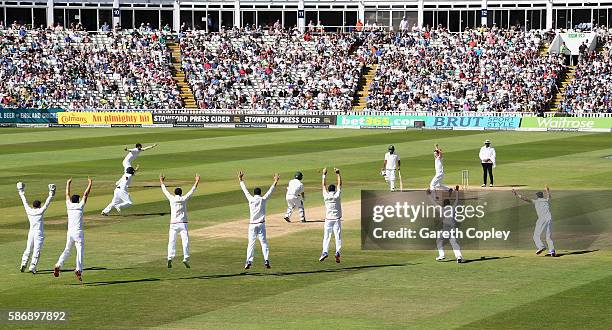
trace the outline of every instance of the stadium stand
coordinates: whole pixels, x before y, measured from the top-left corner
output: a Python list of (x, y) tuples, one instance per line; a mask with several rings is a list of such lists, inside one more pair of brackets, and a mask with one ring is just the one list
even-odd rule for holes
[(172, 77), (168, 63), (169, 56), (163, 33), (151, 32), (114, 32), (92, 34), (76, 29), (42, 29), (26, 30), (24, 26), (13, 25), (0, 31), (0, 101), (4, 107), (35, 107), (40, 108), (55, 107), (69, 109), (135, 109), (158, 108), (181, 108), (182, 104), (177, 87)]

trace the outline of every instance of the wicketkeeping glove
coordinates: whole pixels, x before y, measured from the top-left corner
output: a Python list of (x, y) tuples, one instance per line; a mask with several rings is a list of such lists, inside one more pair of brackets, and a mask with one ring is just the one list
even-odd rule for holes
[(25, 189), (25, 184), (22, 182), (18, 182), (17, 185), (17, 190), (22, 191), (26, 190)]
[(56, 191), (56, 185), (54, 184), (49, 184), (48, 186), (49, 190), (49, 194), (52, 196), (54, 196)]

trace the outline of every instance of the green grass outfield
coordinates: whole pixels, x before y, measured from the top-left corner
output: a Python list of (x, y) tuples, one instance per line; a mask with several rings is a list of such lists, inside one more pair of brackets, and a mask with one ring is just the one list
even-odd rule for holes
[[(284, 208), (284, 190), (287, 181), (297, 169), (304, 171), (308, 207), (321, 206), (318, 170), (325, 166), (342, 168), (344, 176), (344, 203), (359, 198), (360, 189), (385, 189), (385, 185), (378, 173), (388, 144), (394, 144), (402, 159), (403, 184), (413, 189), (426, 187), (433, 173), (432, 147), (436, 141), (445, 151), (446, 184), (459, 183), (461, 169), (470, 169), (472, 184), (478, 183), (481, 171), (477, 156), (483, 140), (492, 139), (498, 154), (498, 166), (495, 171), (497, 185), (526, 185), (525, 189), (549, 185), (554, 189), (611, 189), (612, 177), (612, 139), (612, 134), (519, 132), (439, 131), (207, 129), (0, 129), (0, 310), (68, 310), (68, 323), (0, 323), (0, 327), (52, 326), (90, 328), (176, 327), (193, 328), (366, 328), (612, 328), (610, 301), (612, 294), (612, 252), (603, 251), (557, 258), (534, 257), (531, 245), (520, 251), (464, 251), (465, 259), (479, 259), (481, 255), (509, 257), (459, 265), (454, 262), (436, 263), (434, 251), (360, 251), (359, 221), (348, 222), (344, 229), (343, 262), (339, 265), (330, 260), (319, 264), (322, 223), (286, 224), (306, 229), (270, 239), (272, 270), (264, 270), (258, 245), (254, 268), (246, 273), (242, 270), (245, 254), (248, 209), (236, 178), (237, 169), (245, 169), (247, 186), (269, 186), (274, 171), (281, 173), (281, 183), (269, 204), (268, 214), (280, 213)], [(189, 205), (190, 231), (233, 220), (245, 219), (242, 238), (213, 239), (191, 237), (192, 269), (186, 269), (177, 261), (170, 271), (165, 265), (169, 215), (159, 216), (170, 209), (157, 184), (157, 175), (163, 171), (172, 186), (178, 183), (188, 189), (196, 172), (202, 174), (202, 183)], [(66, 177), (74, 177), (73, 190), (82, 192), (87, 174), (95, 178), (93, 192), (86, 208), (84, 283), (79, 285), (70, 271), (55, 279), (50, 271), (65, 244), (66, 214), (63, 198)], [(48, 182), (58, 184), (58, 195), (46, 215), (46, 237), (39, 264), (39, 274), (20, 273), (18, 269), (27, 234), (27, 221), (14, 184), (22, 179), (26, 184), (27, 198), (45, 198)], [(130, 191), (135, 204), (121, 216), (99, 217), (99, 212), (110, 200), (121, 169), (124, 145), (159, 143), (159, 147), (142, 153), (135, 163), (142, 165)], [(74, 268), (74, 251), (64, 267)], [(268, 218), (269, 222), (284, 221), (278, 218)]]

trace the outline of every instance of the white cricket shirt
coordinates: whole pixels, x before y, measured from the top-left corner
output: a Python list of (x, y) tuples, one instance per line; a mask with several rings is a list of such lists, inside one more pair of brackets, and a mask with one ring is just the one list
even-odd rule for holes
[(133, 175), (128, 173), (124, 173), (124, 174), (116, 183), (117, 188), (119, 188), (126, 191), (131, 183)]
[(288, 182), (286, 197), (290, 197), (299, 196), (304, 190), (304, 186), (302, 182), (297, 179), (293, 179)]
[(246, 187), (246, 186), (242, 180), (240, 184), (242, 190), (249, 203), (250, 219), (250, 224), (264, 223), (266, 214), (266, 203), (274, 189), (275, 185), (272, 185), (263, 197), (258, 195), (251, 196)]
[(393, 154), (392, 154), (388, 152), (385, 155), (386, 165), (386, 169), (389, 170), (395, 170), (397, 167), (397, 163), (400, 159), (399, 155), (395, 153)]
[(169, 201), (170, 205), (171, 213), (171, 224), (178, 223), (188, 223), (187, 214), (187, 202), (195, 191), (196, 187), (195, 185), (185, 194), (180, 196), (170, 194), (163, 183), (161, 186), (162, 191)]
[(19, 191), (20, 196), (26, 212), (29, 222), (30, 226), (30, 230), (39, 231), (41, 232), (44, 231), (44, 221), (43, 219), (44, 213), (48, 207), (53, 197), (52, 194), (48, 196), (44, 204), (39, 208), (34, 208), (29, 206), (26, 199), (24, 191)]
[(534, 205), (539, 219), (550, 219), (552, 218), (550, 210), (550, 202), (549, 198), (538, 198), (531, 201)]
[(342, 215), (341, 200), (341, 191), (340, 187), (336, 187), (337, 191), (333, 192), (329, 192), (323, 191), (323, 197), (324, 201), (326, 210), (326, 220), (337, 220), (341, 219)]
[(72, 203), (68, 197), (66, 203), (67, 208), (68, 224), (68, 231), (70, 232), (83, 231), (83, 211), (85, 204), (83, 200), (78, 203)]
[(125, 157), (123, 162), (129, 162), (131, 163), (139, 154), (142, 150), (140, 150), (137, 148), (133, 148), (131, 149), (127, 149), (128, 153)]

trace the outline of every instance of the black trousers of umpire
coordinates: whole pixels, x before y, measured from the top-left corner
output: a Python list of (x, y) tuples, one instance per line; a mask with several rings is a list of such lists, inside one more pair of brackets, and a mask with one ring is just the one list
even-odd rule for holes
[(489, 176), (490, 181), (490, 185), (494, 183), (493, 178), (493, 164), (491, 163), (480, 163), (482, 164), (483, 172), (483, 182), (486, 186), (487, 182), (487, 171)]

